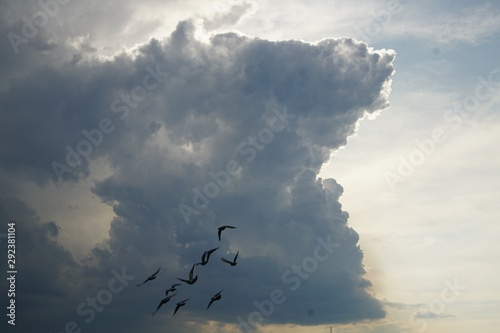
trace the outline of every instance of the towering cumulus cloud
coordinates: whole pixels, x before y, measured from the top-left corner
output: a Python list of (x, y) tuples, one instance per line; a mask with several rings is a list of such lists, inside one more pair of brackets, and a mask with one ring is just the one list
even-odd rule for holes
[[(351, 322), (384, 317), (382, 306), (370, 293), (370, 282), (364, 278), (363, 255), (358, 245), (358, 234), (348, 226), (348, 214), (342, 210), (339, 199), (344, 189), (334, 180), (317, 178), (318, 173), (332, 151), (344, 145), (362, 116), (387, 108), (394, 52), (375, 51), (352, 39), (327, 39), (315, 44), (297, 41), (276, 42), (241, 36), (233, 33), (215, 35), (207, 42), (197, 41), (193, 25), (186, 20), (165, 41), (152, 40), (133, 54), (123, 54), (107, 61), (75, 60), (31, 72), (28, 76), (14, 79), (9, 87), (0, 93), (2, 142), (11, 144), (0, 150), (0, 158), (6, 172), (19, 174), (38, 182), (76, 182), (90, 174), (89, 163), (103, 156), (112, 169), (112, 175), (95, 185), (93, 192), (113, 207), (116, 216), (111, 224), (107, 246), (98, 245), (86, 263), (73, 263), (71, 278), (90, 279), (76, 286), (69, 281), (60, 281), (82, 298), (68, 296), (66, 307), (74, 312), (67, 319), (56, 312), (45, 314), (61, 324), (50, 327), (61, 332), (66, 322), (72, 320), (81, 328), (92, 332), (123, 331), (157, 332), (169, 325), (180, 331), (192, 331), (192, 326), (233, 324), (243, 331), (250, 331), (262, 325), (291, 323), (302, 325)], [(90, 320), (90, 307), (74, 311), (89, 296), (94, 296), (122, 267), (136, 279)], [(204, 251), (218, 246), (207, 265), (195, 267), (199, 280), (192, 286), (179, 286), (177, 298), (166, 304), (154, 318), (150, 315), (169, 286), (179, 277), (186, 278), (193, 263), (199, 262)], [(158, 269), (162, 267), (157, 279), (139, 288), (134, 285)], [(175, 303), (189, 297), (190, 301), (171, 319), (171, 313)], [(238, 264), (233, 267), (222, 262), (219, 257), (232, 259), (238, 250)], [(210, 298), (222, 289), (222, 298), (205, 311)], [(222, 225), (237, 226), (223, 231), (220, 243), (217, 237), (217, 227)], [(54, 255), (68, 255), (56, 246)], [(51, 293), (49, 286), (40, 289)], [(24, 293), (36, 292), (25, 288)]]

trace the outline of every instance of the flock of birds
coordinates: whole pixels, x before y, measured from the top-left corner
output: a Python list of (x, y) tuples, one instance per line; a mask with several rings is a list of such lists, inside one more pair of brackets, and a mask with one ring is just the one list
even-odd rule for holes
[[(201, 262), (193, 264), (187, 279), (178, 278), (176, 279), (188, 285), (193, 285), (198, 279), (198, 275), (195, 275), (194, 270), (196, 266), (200, 265), (205, 266), (208, 262), (212, 253), (219, 249), (219, 247), (217, 247), (204, 252), (201, 259)], [(183, 285), (180, 283), (176, 283), (164, 292), (166, 297), (161, 300), (156, 309), (151, 315), (155, 315), (162, 306), (167, 303), (176, 295), (177, 287)], [(221, 294), (223, 290), (221, 290), (211, 297), (206, 309), (208, 310), (213, 303), (221, 299)], [(146, 283), (155, 279), (161, 268), (160, 266), (156, 272), (149, 276), (141, 283), (137, 284), (137, 287), (141, 286)], [(188, 298), (177, 303), (172, 316), (174, 316), (180, 308), (186, 305), (190, 298)], [(222, 257), (221, 260), (226, 263), (232, 266), (236, 266), (239, 252), (238, 251), (232, 261)], [(218, 235), (219, 243), (221, 240), (221, 233), (226, 229), (235, 229), (236, 227), (228, 225), (225, 225), (218, 228)]]

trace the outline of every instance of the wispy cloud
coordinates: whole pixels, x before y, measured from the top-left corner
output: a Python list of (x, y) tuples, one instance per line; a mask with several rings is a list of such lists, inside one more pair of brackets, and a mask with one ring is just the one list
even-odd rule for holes
[(417, 3), (406, 3), (402, 14), (387, 26), (386, 33), (388, 36), (401, 38), (411, 37), (423, 40), (428, 40), (440, 43), (447, 44), (459, 42), (471, 44), (476, 44), (492, 36), (500, 33), (500, 13), (496, 7), (490, 3), (486, 3), (466, 8), (451, 9), (452, 12), (446, 13), (435, 8), (440, 5), (436, 3), (428, 5)]
[(437, 319), (446, 318), (455, 317), (454, 315), (447, 313), (443, 313), (425, 312), (419, 312), (415, 314), (415, 318), (428, 319)]

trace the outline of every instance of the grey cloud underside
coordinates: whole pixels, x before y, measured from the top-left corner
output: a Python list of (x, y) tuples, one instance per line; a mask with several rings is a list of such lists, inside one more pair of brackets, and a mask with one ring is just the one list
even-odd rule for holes
[[(110, 227), (109, 250), (97, 247), (84, 267), (78, 268), (83, 276), (100, 276), (104, 282), (111, 268), (125, 267), (140, 280), (162, 266), (158, 279), (145, 285), (143, 290), (128, 290), (109, 306), (116, 310), (100, 314), (101, 318), (127, 317), (147, 326), (161, 319), (163, 307), (152, 321), (149, 315), (176, 277), (186, 276), (192, 264), (199, 261), (203, 252), (218, 245), (217, 226), (229, 224), (238, 228), (223, 234), (219, 250), (213, 254), (208, 265), (198, 268), (199, 280), (194, 286), (180, 286), (176, 300), (193, 297), (176, 315), (176, 319), (187, 318), (200, 322), (211, 320), (235, 323), (238, 316), (245, 319), (255, 308), (253, 302), (268, 299), (273, 288), (283, 290), (286, 300), (263, 322), (309, 324), (348, 322), (385, 316), (382, 305), (370, 295), (370, 282), (365, 279), (357, 233), (347, 225), (348, 214), (342, 210), (339, 199), (343, 189), (334, 179), (318, 180), (316, 176), (332, 150), (343, 146), (359, 118), (389, 106), (383, 91), (392, 75), (394, 54), (386, 51), (372, 52), (366, 46), (351, 39), (328, 39), (315, 44), (296, 41), (273, 42), (226, 33), (214, 36), (207, 45), (195, 39), (193, 26), (188, 22), (181, 22), (171, 36), (162, 41), (153, 40), (141, 47), (135, 56), (124, 54), (106, 62), (93, 61), (71, 64), (70, 60), (59, 66), (38, 70), (23, 78), (14, 78), (8, 90), (0, 93), (1, 121), (2, 126), (0, 158), (5, 171), (22, 175), (40, 183), (55, 179), (51, 164), (54, 160), (64, 163), (67, 145), (74, 147), (83, 137), (80, 130), (97, 128), (101, 118), (109, 118), (116, 127), (78, 168), (76, 173), (63, 175), (66, 182), (89, 175), (89, 160), (105, 157), (114, 170), (113, 176), (97, 183), (93, 192), (113, 207), (116, 216)], [(202, 190), (212, 179), (208, 173), (223, 171), (232, 159), (240, 166), (239, 172), (206, 207), (190, 215), (188, 224), (179, 210), (180, 203), (193, 207), (193, 189)], [(147, 66), (169, 73), (167, 78), (121, 120), (124, 113), (112, 111), (110, 105), (137, 85), (141, 85)], [(306, 257), (312, 256), (318, 245), (317, 237), (328, 237), (340, 246), (292, 291), (293, 283), (282, 278), (292, 265), (301, 265)], [(275, 121), (275, 109), (293, 116), (262, 150), (254, 149), (255, 157), (238, 149), (238, 145), (251, 150), (250, 139)], [(206, 306), (212, 295), (223, 288), (223, 298), (206, 311)], [(220, 256), (231, 258), (239, 251), (238, 266), (232, 267), (221, 262)], [(97, 319), (93, 331), (100, 332), (112, 327), (107, 320)], [(175, 302), (171, 300), (163, 313), (169, 316)]]
[[(4, 321), (0, 324), (2, 331), (9, 329), (15, 332), (29, 332), (41, 327), (51, 327), (55, 329), (61, 325), (61, 317), (70, 319), (74, 312), (74, 307), (80, 300), (74, 294), (81, 285), (81, 271), (78, 265), (64, 248), (55, 241), (60, 229), (52, 222), (42, 222), (34, 210), (30, 209), (25, 203), (17, 199), (0, 196), (0, 218), (3, 222), (2, 232), (6, 231), (7, 222), (15, 221), (15, 240), (16, 244), (15, 261), (17, 274), (15, 284), (15, 300), (17, 308), (16, 316), (17, 320), (15, 328)], [(1, 266), (3, 272), (8, 271), (6, 259)], [(1, 287), (6, 291), (9, 289), (6, 283), (2, 281)], [(2, 248), (6, 248), (7, 239), (2, 239)], [(73, 309), (66, 308), (74, 301)], [(79, 298), (83, 298), (83, 294), (79, 294)]]

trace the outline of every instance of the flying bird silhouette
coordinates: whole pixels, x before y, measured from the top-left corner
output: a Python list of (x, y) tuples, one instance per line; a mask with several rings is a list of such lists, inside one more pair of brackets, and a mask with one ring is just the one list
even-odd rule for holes
[(175, 284), (173, 284), (170, 288), (165, 291), (165, 294), (167, 297), (169, 292), (173, 292), (176, 291), (176, 287), (182, 285), (177, 283)]
[(197, 280), (198, 278), (197, 274), (193, 279), (194, 271), (194, 266), (195, 268), (196, 264), (194, 264), (191, 269), (189, 274), (189, 278), (188, 280), (184, 279), (178, 278), (177, 279), (190, 285), (194, 284)]
[(221, 292), (224, 290), (222, 290), (220, 291), (212, 297), (206, 309), (208, 309), (212, 304), (212, 303), (221, 299)]
[(228, 225), (224, 225), (226, 226), (222, 226), (218, 228), (218, 238), (220, 242), (221, 238), (221, 235), (222, 231), (226, 229), (226, 228), (235, 229), (236, 229), (236, 227)]
[(234, 261), (230, 261), (224, 258), (221, 258), (222, 261), (231, 265), (232, 266), (238, 265), (236, 261), (239, 253), (239, 251), (238, 251), (233, 260)]
[(203, 265), (203, 266), (207, 264), (209, 260), (211, 254), (218, 249), (220, 248), (218, 247), (204, 252), (204, 254), (202, 256), (202, 261), (200, 263), (194, 264), (197, 265)]
[(170, 296), (163, 298), (156, 309), (152, 314), (153, 315), (155, 315), (158, 310), (159, 310), (162, 305), (168, 303), (166, 302), (171, 301), (169, 300), (177, 294), (178, 293), (175, 293)]
[(156, 276), (160, 270), (161, 267), (159, 267), (157, 271), (153, 274), (148, 277), (145, 281), (139, 284), (137, 284), (137, 288), (138, 287), (144, 284), (149, 281), (151, 281), (157, 278), (156, 277)]
[(174, 316), (175, 315), (179, 308), (186, 305), (186, 303), (190, 298), (187, 299), (177, 303), (174, 311), (172, 316)]

